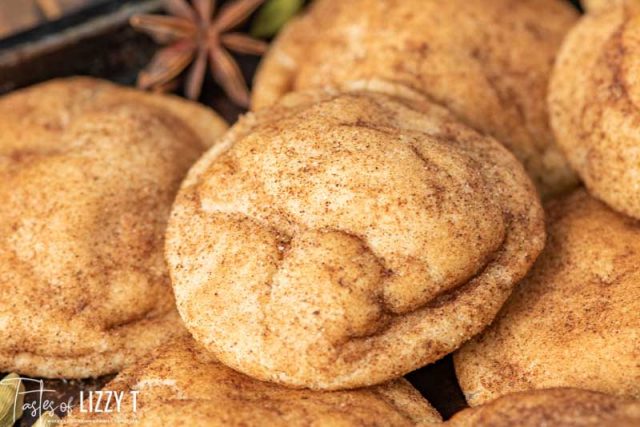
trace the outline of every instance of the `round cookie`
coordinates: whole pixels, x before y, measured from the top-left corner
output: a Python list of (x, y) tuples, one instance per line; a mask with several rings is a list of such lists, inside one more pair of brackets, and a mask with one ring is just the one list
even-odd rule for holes
[(307, 13), (289, 23), (281, 33), (264, 59), (255, 79), (252, 102), (254, 110), (270, 105), (287, 92), (315, 87), (341, 86), (346, 83), (377, 78), (410, 88), (449, 108), (463, 122), (498, 139), (522, 162), (543, 195), (558, 193), (575, 186), (577, 180), (554, 140), (548, 121), (546, 101), (548, 82), (555, 56), (565, 34), (578, 19), (577, 11), (565, 0), (446, 0), (316, 0)]
[(533, 186), (515, 157), (495, 141), (457, 122), (445, 109), (420, 99), (410, 100), (374, 92), (337, 93), (322, 91), (290, 94), (279, 105), (247, 115), (191, 169), (175, 202), (167, 232), (166, 254), (179, 312), (193, 336), (228, 366), (259, 379), (315, 389), (343, 389), (381, 383), (436, 360), (457, 348), (491, 321), (519, 279), (527, 272), (544, 245), (543, 213)]
[[(129, 368), (105, 386), (105, 390), (124, 392), (123, 407), (118, 415), (72, 413), (68, 424), (76, 426), (78, 422), (87, 421), (104, 425), (116, 425), (119, 418), (123, 421), (135, 417), (137, 426), (178, 425), (237, 426), (309, 426), (332, 425), (347, 426), (382, 425), (402, 427), (436, 425), (441, 423), (441, 417), (418, 392), (403, 378), (378, 386), (350, 391), (326, 392), (315, 392), (307, 390), (294, 390), (256, 380), (236, 372), (216, 361), (214, 357), (189, 339), (182, 339), (159, 350), (145, 362)], [(133, 401), (129, 393), (132, 389), (138, 391), (136, 402), (136, 413), (133, 412)]]
[(459, 381), (470, 405), (474, 406), (514, 391), (556, 387), (574, 387), (604, 392), (610, 394), (640, 398), (640, 339), (640, 223), (615, 212), (581, 190), (564, 199), (550, 203), (548, 211), (549, 239), (546, 247), (530, 274), (519, 284), (495, 321), (488, 329), (461, 348), (454, 356), (455, 366)]
[(95, 376), (114, 372), (172, 336), (186, 333), (176, 312), (168, 273), (163, 258), (164, 234), (171, 204), (182, 179), (194, 161), (222, 134), (227, 126), (212, 111), (172, 97), (146, 94), (86, 77), (53, 81), (15, 92), (0, 99), (0, 260), (0, 371), (13, 371), (32, 376), (73, 378)]
[(640, 68), (640, 21), (640, 2), (625, 2), (623, 6), (614, 7), (587, 14), (565, 39), (552, 76), (549, 94), (549, 106), (552, 124), (558, 143), (562, 148), (571, 164), (583, 180), (590, 193), (618, 211), (640, 219), (640, 112), (637, 107), (640, 100), (640, 84), (637, 79)]
[(570, 388), (555, 388), (557, 389), (537, 390), (510, 394), (478, 407), (464, 410), (455, 415), (446, 425), (453, 427), (470, 427), (481, 426), (504, 427), (532, 427), (547, 426), (570, 427), (632, 427), (640, 424), (640, 402), (633, 400), (628, 400), (600, 393)]

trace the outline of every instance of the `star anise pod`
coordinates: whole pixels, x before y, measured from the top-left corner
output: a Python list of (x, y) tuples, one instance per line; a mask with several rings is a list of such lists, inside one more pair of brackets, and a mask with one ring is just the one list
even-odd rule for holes
[(144, 89), (161, 89), (168, 85), (192, 63), (185, 82), (185, 94), (190, 99), (197, 99), (201, 91), (208, 60), (213, 77), (235, 103), (246, 107), (249, 103), (249, 90), (238, 65), (228, 51), (246, 54), (260, 55), (266, 51), (268, 44), (241, 33), (231, 31), (244, 22), (264, 0), (236, 0), (222, 7), (213, 20), (215, 0), (192, 0), (192, 5), (185, 0), (165, 0), (166, 9), (169, 15), (138, 15), (131, 18), (131, 25), (138, 30), (148, 33), (156, 42), (169, 45), (158, 51), (148, 66), (138, 75), (138, 86)]

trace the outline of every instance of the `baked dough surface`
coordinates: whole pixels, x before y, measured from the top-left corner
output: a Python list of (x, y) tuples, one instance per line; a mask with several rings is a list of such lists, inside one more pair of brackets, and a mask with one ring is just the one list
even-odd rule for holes
[(504, 427), (528, 427), (551, 426), (576, 427), (633, 427), (640, 424), (640, 404), (637, 400), (625, 399), (595, 392), (569, 388), (557, 388), (545, 390), (537, 390), (510, 394), (478, 407), (461, 411), (445, 424), (451, 427), (472, 427), (481, 426)]
[(176, 312), (167, 270), (163, 258), (164, 233), (171, 204), (182, 179), (193, 162), (227, 127), (212, 111), (172, 97), (147, 94), (86, 77), (53, 81), (15, 92), (0, 99), (0, 371), (13, 371), (32, 376), (76, 378), (112, 373), (170, 337), (185, 332)]
[(619, 212), (640, 219), (640, 91), (640, 60), (640, 2), (627, 1), (623, 5), (611, 6), (585, 16), (568, 35), (560, 51), (552, 77), (549, 94), (549, 105), (552, 125), (559, 145), (564, 151), (569, 161), (592, 194)]
[(554, 59), (564, 36), (578, 18), (577, 13), (566, 0), (351, 0), (347, 1), (319, 0), (313, 3), (308, 12), (285, 27), (264, 59), (255, 80), (252, 102), (254, 109), (265, 108), (290, 91), (329, 86), (341, 87), (344, 83), (377, 78), (408, 87), (447, 107), (463, 122), (503, 143), (522, 162), (543, 195), (559, 193), (576, 185), (576, 177), (556, 145), (549, 125), (546, 101), (548, 83)]
[(412, 101), (369, 91), (341, 93), (322, 91), (290, 94), (278, 105), (246, 116), (192, 168), (175, 202), (168, 230), (166, 252), (179, 312), (195, 338), (227, 365), (258, 379), (317, 389), (340, 389), (376, 384), (402, 375), (448, 354), (491, 321), (517, 281), (528, 271), (544, 244), (543, 213), (534, 188), (518, 162), (503, 146), (457, 122), (446, 110), (420, 99)]
[(555, 201), (548, 206), (549, 239), (545, 249), (529, 275), (518, 285), (494, 322), (488, 329), (461, 348), (454, 356), (455, 366), (459, 381), (469, 403), (474, 406), (515, 391), (556, 387), (574, 387), (640, 399), (640, 222), (617, 213), (581, 190), (562, 200)]
[(118, 417), (125, 421), (133, 416), (133, 402), (128, 393), (132, 390), (138, 390), (135, 417), (137, 426), (179, 425), (190, 426), (263, 426), (267, 427), (288, 426), (357, 426), (372, 425), (405, 427), (437, 425), (441, 423), (441, 417), (408, 381), (400, 379), (378, 386), (351, 391), (329, 392), (315, 392), (307, 390), (294, 390), (256, 380), (236, 372), (216, 361), (213, 356), (190, 339), (181, 339), (155, 351), (147, 360), (126, 370), (104, 387), (106, 391), (125, 392), (121, 412), (115, 415), (73, 413), (69, 425), (84, 421), (106, 425), (117, 425)]

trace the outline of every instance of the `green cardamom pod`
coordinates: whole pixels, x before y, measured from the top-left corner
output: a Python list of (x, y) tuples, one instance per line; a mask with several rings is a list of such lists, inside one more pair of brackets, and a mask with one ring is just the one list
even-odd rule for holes
[(16, 373), (11, 373), (0, 380), (0, 427), (11, 427), (16, 421), (22, 417), (23, 411), (24, 397), (25, 389), (20, 377)]
[(39, 419), (33, 425), (33, 427), (51, 427), (56, 426), (60, 423), (61, 419), (52, 411), (48, 411), (43, 413)]
[(304, 0), (269, 0), (259, 11), (251, 26), (250, 33), (253, 37), (260, 38), (268, 38), (273, 36), (304, 6)]

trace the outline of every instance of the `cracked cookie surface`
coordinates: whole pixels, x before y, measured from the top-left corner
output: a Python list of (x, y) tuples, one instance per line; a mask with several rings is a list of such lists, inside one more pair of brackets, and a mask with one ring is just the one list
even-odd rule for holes
[(0, 310), (0, 371), (13, 371), (32, 376), (79, 378), (114, 372), (173, 335), (185, 333), (176, 311), (163, 254), (164, 233), (171, 204), (183, 177), (196, 158), (227, 128), (224, 122), (208, 109), (171, 97), (146, 94), (93, 79), (74, 78), (54, 81), (15, 92), (0, 99)]
[(190, 171), (174, 204), (167, 234), (166, 253), (180, 315), (195, 338), (229, 366), (259, 379), (318, 389), (339, 389), (381, 383), (445, 356), (489, 323), (513, 288), (513, 284), (525, 274), (541, 250), (544, 240), (543, 214), (534, 187), (515, 158), (498, 143), (457, 122), (446, 110), (421, 99), (409, 100), (379, 93), (321, 91), (291, 94), (274, 107), (244, 116), (215, 148), (209, 151)]
[(472, 407), (507, 393), (524, 390), (557, 387), (575, 387), (636, 398), (640, 397), (640, 284), (640, 222), (615, 212), (580, 189), (565, 199), (554, 201), (548, 207), (549, 239), (546, 247), (530, 274), (517, 287), (492, 325), (460, 349), (454, 356), (455, 366), (461, 387)]
[(447, 107), (463, 122), (498, 139), (521, 161), (543, 195), (557, 194), (576, 185), (577, 180), (563, 155), (556, 145), (549, 125), (546, 101), (548, 82), (554, 58), (565, 34), (577, 20), (578, 13), (564, 0), (446, 0), (352, 0), (348, 1), (318, 0), (311, 5), (308, 12), (288, 24), (276, 40), (262, 63), (255, 80), (252, 103), (255, 110), (270, 105), (286, 93), (297, 90), (330, 86), (338, 87), (355, 81), (380, 79), (410, 88)]
[[(135, 416), (137, 426), (175, 425), (240, 426), (256, 425), (273, 427), (282, 426), (337, 425), (346, 426), (391, 425), (401, 427), (437, 425), (441, 424), (441, 417), (420, 394), (403, 378), (377, 386), (350, 391), (322, 392), (289, 389), (281, 386), (256, 380), (234, 371), (220, 363), (209, 353), (191, 339), (187, 338), (175, 341), (154, 352), (149, 358), (123, 372), (104, 388), (108, 390), (125, 393), (124, 404), (120, 412), (116, 415), (75, 413), (71, 416), (69, 426), (83, 421), (98, 422), (102, 425), (122, 425), (117, 423), (119, 417), (124, 420)], [(136, 412), (132, 413), (133, 403), (126, 392), (137, 390)]]

